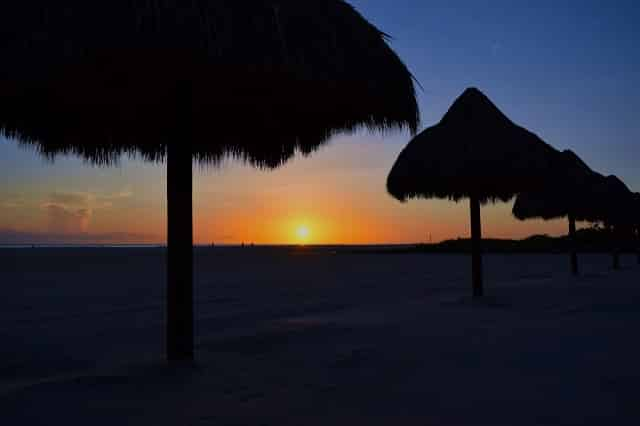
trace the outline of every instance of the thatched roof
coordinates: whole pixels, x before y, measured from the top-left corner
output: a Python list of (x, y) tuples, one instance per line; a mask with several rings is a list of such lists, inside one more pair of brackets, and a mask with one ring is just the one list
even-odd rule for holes
[(167, 141), (176, 139), (184, 128), (176, 128), (176, 110), (188, 107), (194, 154), (200, 161), (215, 162), (228, 153), (261, 166), (277, 166), (298, 150), (307, 154), (336, 133), (364, 127), (379, 129), (406, 127), (415, 132), (419, 119), (412, 75), (388, 45), (386, 35), (365, 20), (354, 8), (342, 0), (152, 0), (146, 1), (22, 0), (0, 2), (0, 94), (0, 133), (34, 145), (46, 155), (71, 152), (98, 163), (110, 162), (124, 152), (135, 152), (150, 160), (163, 160)]
[(631, 225), (635, 223), (634, 198), (633, 194), (624, 182), (614, 175), (610, 175), (602, 178), (594, 188), (595, 193), (594, 198), (598, 200), (599, 212), (599, 219), (608, 224), (622, 226)]
[(591, 169), (573, 151), (567, 150), (558, 154), (557, 169), (550, 180), (550, 184), (539, 190), (521, 193), (517, 197), (513, 209), (514, 216), (521, 220), (536, 218), (541, 218), (547, 220), (572, 215), (576, 221), (598, 221), (600, 216), (599, 207), (600, 203), (594, 196), (594, 187), (604, 177)]
[(551, 168), (551, 161), (556, 151), (534, 134), (510, 121), (485, 95), (475, 88), (466, 90), (454, 103), (439, 123), (427, 129), (412, 140), (400, 154), (388, 177), (387, 188), (391, 195), (403, 201), (415, 197), (452, 199), (456, 201), (474, 194), (484, 203), (499, 200), (507, 201), (518, 193), (530, 188), (537, 188), (546, 172)]

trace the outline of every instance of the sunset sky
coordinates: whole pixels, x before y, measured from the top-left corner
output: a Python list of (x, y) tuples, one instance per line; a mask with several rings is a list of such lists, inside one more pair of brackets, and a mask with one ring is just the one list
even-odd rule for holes
[[(638, 155), (640, 96), (640, 28), (640, 10), (635, 1), (505, 1), (352, 0), (364, 16), (393, 37), (392, 45), (421, 84), (419, 98), (424, 128), (435, 124), (467, 86), (479, 87), (515, 122), (528, 128), (559, 149), (573, 149), (593, 168), (604, 174), (617, 174), (633, 191), (640, 191), (640, 170), (637, 166)], [(419, 200), (401, 204), (385, 193), (386, 174), (411, 135), (400, 132), (386, 135), (363, 133), (339, 136), (310, 157), (297, 157), (275, 171), (258, 171), (231, 159), (218, 168), (196, 168), (194, 175), (194, 219), (196, 243), (234, 244), (243, 242), (261, 244), (298, 243), (410, 243), (468, 236), (469, 221), (467, 201), (457, 204), (442, 200)], [(9, 140), (0, 138), (0, 244), (41, 242), (94, 243), (163, 243), (166, 235), (165, 166), (124, 158), (117, 167), (94, 168), (73, 157), (59, 157), (52, 163)], [(557, 234), (565, 232), (566, 221), (516, 221), (510, 214), (512, 202), (483, 208), (483, 230), (486, 237), (519, 237), (541, 233)]]

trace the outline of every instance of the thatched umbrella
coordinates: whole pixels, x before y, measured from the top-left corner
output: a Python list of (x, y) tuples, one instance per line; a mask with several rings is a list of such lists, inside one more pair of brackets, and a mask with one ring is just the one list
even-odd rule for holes
[(620, 268), (620, 243), (634, 226), (634, 198), (633, 194), (623, 181), (614, 175), (601, 178), (594, 188), (599, 207), (598, 212), (599, 218), (610, 232), (612, 255), (612, 267), (616, 270)]
[(542, 178), (552, 167), (555, 150), (532, 133), (510, 121), (485, 95), (475, 88), (466, 90), (454, 103), (439, 123), (427, 129), (412, 140), (400, 154), (388, 177), (387, 188), (391, 195), (402, 201), (413, 198), (442, 198), (458, 201), (464, 198), (470, 198), (471, 222), (473, 289), (474, 298), (483, 295), (482, 281), (480, 205), (490, 202), (507, 201), (520, 192), (537, 188), (542, 184)]
[(227, 154), (240, 158), (260, 167), (277, 167), (296, 152), (309, 153), (336, 133), (365, 127), (379, 129), (406, 127), (415, 132), (419, 119), (412, 76), (386, 42), (386, 36), (367, 21), (351, 6), (342, 0), (151, 0), (147, 1), (23, 0), (0, 4), (0, 94), (0, 130), (5, 135), (33, 145), (46, 156), (73, 152), (95, 164), (109, 164), (129, 152), (149, 161), (167, 161), (168, 239), (168, 288), (167, 355), (170, 360), (193, 358), (192, 229), (192, 159), (213, 165)]
[(576, 248), (576, 221), (590, 221), (594, 222), (599, 220), (598, 205), (599, 201), (594, 198), (593, 187), (602, 176), (592, 170), (573, 151), (567, 150), (558, 154), (557, 167), (549, 184), (537, 191), (524, 192), (518, 195), (512, 210), (515, 217), (521, 220), (536, 218), (541, 218), (545, 220), (567, 217), (569, 224), (569, 230), (571, 270), (574, 275), (578, 275), (578, 264)]

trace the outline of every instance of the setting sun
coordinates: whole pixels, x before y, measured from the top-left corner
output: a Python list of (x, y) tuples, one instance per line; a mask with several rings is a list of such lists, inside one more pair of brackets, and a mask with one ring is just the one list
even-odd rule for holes
[(311, 235), (311, 232), (308, 226), (304, 225), (301, 225), (296, 228), (296, 235), (299, 242), (303, 243), (307, 243)]

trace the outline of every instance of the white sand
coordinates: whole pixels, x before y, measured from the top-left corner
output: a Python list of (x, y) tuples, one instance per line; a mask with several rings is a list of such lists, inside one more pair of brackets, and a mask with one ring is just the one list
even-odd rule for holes
[(487, 301), (479, 304), (470, 302), (468, 257), (437, 255), (398, 255), (310, 254), (258, 249), (200, 251), (196, 262), (197, 332), (197, 366), (167, 366), (162, 362), (164, 270), (161, 250), (0, 250), (0, 425), (355, 425), (640, 425), (640, 269), (632, 256), (623, 256), (624, 271), (609, 271), (609, 256), (582, 256), (583, 277), (569, 278), (567, 256), (486, 256)]

